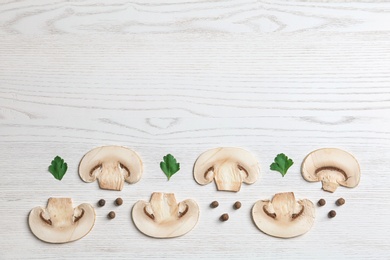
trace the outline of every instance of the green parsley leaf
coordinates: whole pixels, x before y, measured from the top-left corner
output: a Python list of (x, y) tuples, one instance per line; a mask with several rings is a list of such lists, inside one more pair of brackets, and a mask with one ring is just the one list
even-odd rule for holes
[(61, 157), (57, 156), (52, 160), (51, 164), (48, 169), (49, 171), (57, 180), (61, 180), (65, 174), (67, 170), (67, 164)]
[(293, 160), (288, 158), (285, 154), (281, 153), (276, 156), (273, 163), (270, 165), (270, 169), (276, 171), (280, 172), (282, 175), (283, 178), (285, 174), (286, 174), (288, 170), (293, 164), (294, 163)]
[(163, 161), (161, 162), (160, 163), (160, 167), (161, 169), (165, 174), (168, 178), (168, 182), (170, 179), (170, 177), (180, 170), (180, 163), (177, 163), (176, 159), (171, 154), (167, 154), (167, 155), (163, 157)]

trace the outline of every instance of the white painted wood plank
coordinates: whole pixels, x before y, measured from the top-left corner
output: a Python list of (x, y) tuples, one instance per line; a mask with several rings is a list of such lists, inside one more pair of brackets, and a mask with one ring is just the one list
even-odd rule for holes
[(114, 0), (109, 2), (92, 0), (80, 1), (69, 1), (59, 0), (55, 1), (41, 0), (39, 1), (1, 1), (0, 6), (0, 34), (39, 34), (43, 33), (48, 34), (74, 33), (78, 34), (93, 33), (132, 33), (136, 34), (149, 33), (204, 33), (208, 34), (223, 33), (258, 33), (289, 32), (299, 33), (304, 32), (345, 32), (390, 31), (390, 3), (386, 1), (367, 1), (363, 2), (349, 1), (252, 1), (245, 0), (225, 1), (189, 1), (185, 2), (171, 1), (136, 1)]
[[(386, 163), (390, 157), (390, 60), (389, 3), (385, 1), (201, 1), (187, 2), (163, 1), (131, 2), (122, 0), (40, 1), (0, 1), (0, 176), (0, 259), (130, 259), (135, 258), (202, 259), (387, 259), (390, 252), (387, 235), (390, 230), (390, 183)], [(91, 233), (77, 242), (61, 245), (51, 245), (39, 241), (29, 232), (27, 216), (32, 207), (45, 205), (50, 196), (72, 197), (75, 204), (86, 202), (94, 204), (101, 198), (108, 200), (105, 208), (97, 208), (97, 222)], [(192, 232), (180, 238), (165, 240), (148, 238), (137, 231), (130, 218), (131, 207), (138, 199), (147, 200), (153, 191), (175, 192), (178, 200), (192, 198), (198, 201), (201, 211), (200, 221)], [(302, 237), (286, 240), (269, 237), (257, 230), (250, 217), (250, 209), (257, 199), (269, 199), (275, 192), (294, 191), (298, 198), (327, 199), (327, 206), (318, 209), (314, 228)], [(239, 193), (217, 192), (214, 185), (200, 186), (192, 179), (192, 167), (198, 155), (205, 150), (219, 146), (240, 146), (254, 153), (261, 165), (261, 178), (254, 185), (244, 185)], [(102, 191), (94, 184), (83, 183), (77, 175), (77, 166), (82, 156), (93, 147), (110, 144), (130, 146), (140, 154), (145, 164), (145, 174), (139, 183), (125, 186), (122, 192)], [(319, 183), (306, 183), (300, 175), (300, 164), (307, 153), (320, 147), (338, 147), (353, 153), (359, 161), (362, 169), (361, 184), (355, 189), (340, 188), (333, 194), (322, 192)], [(295, 160), (295, 164), (284, 178), (268, 169), (275, 155), (283, 151)], [(167, 153), (173, 153), (181, 163), (181, 171), (168, 182), (159, 168), (160, 159)], [(45, 170), (53, 157), (59, 153), (69, 164), (69, 171), (60, 183)], [(230, 213), (230, 220), (222, 224), (217, 218), (224, 212)], [(117, 211), (117, 219), (110, 221), (105, 218), (110, 209)], [(113, 206), (113, 200), (120, 196), (126, 201), (122, 207)], [(325, 216), (330, 209), (337, 209), (337, 218), (330, 220)], [(336, 207), (333, 202), (343, 196), (347, 202), (343, 207)], [(244, 205), (240, 210), (234, 211), (231, 206), (239, 199)], [(211, 200), (218, 200), (221, 205), (216, 209), (209, 209)]]
[(92, 111), (103, 117), (110, 117), (118, 114), (124, 117), (186, 117), (190, 116), (237, 117), (296, 115), (369, 116), (379, 113), (389, 113), (390, 98), (389, 85), (390, 52), (387, 33), (373, 36), (369, 34), (353, 35), (307, 35), (300, 37), (289, 35), (276, 35), (265, 37), (220, 37), (188, 36), (183, 38), (175, 36), (113, 36), (108, 38), (103, 36), (47, 36), (39, 37), (9, 36), (0, 43), (0, 51), (3, 61), (0, 65), (0, 78), (2, 85), (0, 91), (1, 115), (13, 109), (15, 114), (37, 117), (50, 116), (50, 112), (58, 112), (84, 116)]

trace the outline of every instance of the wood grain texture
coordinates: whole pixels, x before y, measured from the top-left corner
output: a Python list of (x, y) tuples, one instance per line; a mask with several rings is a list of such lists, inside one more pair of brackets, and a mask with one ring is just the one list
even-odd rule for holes
[(266, 37), (242, 36), (209, 36), (145, 36), (113, 35), (108, 38), (104, 36), (8, 36), (0, 44), (0, 52), (3, 59), (0, 69), (2, 111), (14, 109), (15, 116), (42, 117), (54, 107), (56, 111), (73, 115), (86, 115), (93, 111), (103, 117), (110, 117), (114, 115), (156, 117), (235, 117), (275, 115), (329, 115), (344, 116), (361, 115), (368, 116), (378, 113), (388, 113), (390, 106), (389, 78), (390, 54), (387, 34), (366, 34), (345, 36), (341, 34), (308, 35), (297, 37), (293, 35), (274, 35)]
[[(390, 230), (390, 183), (386, 166), (390, 153), (390, 3), (383, 1), (222, 1), (109, 1), (8, 1), (0, 1), (0, 176), (0, 259), (138, 259), (255, 259), (386, 259), (390, 253), (387, 235)], [(104, 208), (96, 207), (97, 217), (95, 227), (87, 237), (73, 243), (58, 245), (46, 244), (36, 239), (27, 226), (27, 215), (33, 207), (46, 205), (48, 197), (72, 197), (75, 205), (86, 202), (95, 205), (102, 197), (108, 202)], [(198, 202), (201, 211), (200, 220), (195, 229), (183, 237), (167, 240), (149, 238), (138, 232), (131, 220), (131, 208), (137, 200), (147, 200), (154, 191), (174, 192), (178, 201), (193, 197)], [(250, 210), (257, 200), (270, 198), (275, 192), (294, 191), (297, 198), (307, 198), (316, 203), (321, 197), (327, 200), (326, 206), (316, 209), (317, 217), (312, 230), (304, 236), (292, 239), (280, 239), (269, 237), (258, 230), (251, 219)], [(261, 177), (254, 185), (244, 185), (239, 193), (217, 192), (214, 184), (200, 186), (192, 178), (192, 169), (197, 156), (207, 149), (220, 146), (238, 146), (253, 152), (261, 165)], [(85, 183), (78, 177), (77, 168), (82, 156), (93, 147), (112, 144), (128, 146), (139, 153), (145, 165), (144, 175), (139, 183), (125, 186), (122, 192), (99, 190), (97, 183)], [(350, 152), (358, 159), (362, 170), (361, 184), (355, 189), (340, 188), (333, 194), (322, 191), (320, 183), (308, 183), (300, 176), (300, 165), (307, 153), (322, 147), (337, 147)], [(285, 177), (268, 169), (273, 159), (280, 151), (285, 153), (296, 162)], [(181, 164), (181, 169), (168, 183), (158, 164), (167, 153), (172, 153)], [(65, 158), (70, 168), (61, 182), (54, 179), (46, 169), (56, 154)], [(340, 197), (346, 198), (346, 205), (338, 207), (333, 203)], [(222, 223), (217, 219), (224, 213), (230, 213), (229, 221)], [(338, 215), (330, 221), (325, 215), (334, 208)], [(124, 198), (124, 205), (117, 207), (113, 203), (118, 196)], [(118, 214), (113, 221), (105, 217), (112, 209)], [(219, 200), (220, 207), (211, 210), (209, 202)], [(233, 202), (242, 201), (241, 210), (233, 210)]]
[(390, 31), (390, 3), (385, 1), (309, 1), (250, 1), (246, 0), (232, 1), (137, 1), (115, 0), (109, 2), (105, 1), (89, 0), (81, 1), (77, 0), (69, 1), (58, 0), (54, 1), (44, 0), (31, 2), (26, 0), (24, 1), (2, 1), (0, 8), (0, 28), (2, 34), (35, 34), (39, 33), (52, 34), (74, 33), (78, 34), (93, 33), (132, 33), (136, 34), (155, 33), (192, 33), (197, 32), (213, 34), (218, 33), (258, 33), (291, 32), (297, 33), (314, 31), (335, 32)]
[[(92, 258), (112, 257), (122, 259), (134, 256), (141, 258), (204, 258), (287, 257), (297, 259), (308, 259), (321, 256), (340, 258), (382, 258), (388, 254), (388, 244), (383, 231), (389, 229), (389, 205), (387, 169), (383, 167), (389, 155), (388, 131), (390, 123), (388, 118), (353, 118), (348, 122), (321, 123), (305, 118), (264, 118), (228, 119), (139, 119), (131, 118), (119, 124), (114, 120), (44, 119), (22, 120), (18, 122), (2, 121), (1, 126), (3, 179), (0, 184), (3, 219), (1, 229), (2, 234), (9, 234), (1, 241), (5, 259), (22, 257), (28, 254), (33, 258), (50, 259), (61, 253), (65, 258), (79, 257)], [(95, 205), (100, 198), (106, 199), (107, 205), (103, 208), (97, 208), (97, 225), (88, 236), (74, 243), (62, 245), (49, 245), (35, 239), (28, 229), (26, 220), (29, 210), (38, 205), (45, 205), (47, 198), (53, 196), (71, 196), (76, 203), (88, 202)], [(200, 221), (193, 231), (185, 236), (172, 240), (157, 240), (146, 237), (137, 231), (131, 221), (130, 212), (132, 205), (140, 199), (147, 200), (153, 191), (175, 192), (178, 200), (193, 198), (198, 202), (201, 210)], [(317, 209), (315, 225), (309, 233), (296, 239), (282, 240), (268, 237), (255, 228), (249, 213), (255, 201), (269, 198), (273, 193), (293, 190), (298, 198), (308, 198), (315, 202), (321, 198), (326, 198), (327, 206)], [(254, 185), (244, 185), (239, 193), (217, 192), (214, 185), (198, 186), (192, 178), (192, 167), (197, 156), (206, 149), (217, 146), (241, 146), (253, 152), (259, 160), (261, 167), (261, 177)], [(93, 147), (105, 144), (117, 144), (131, 147), (139, 153), (145, 164), (144, 176), (139, 183), (125, 186), (123, 192), (100, 191), (96, 183), (83, 183), (77, 173), (77, 165), (83, 154)], [(306, 183), (299, 173), (300, 164), (307, 153), (321, 147), (339, 147), (353, 153), (360, 162), (362, 169), (361, 185), (354, 189), (339, 188), (334, 194), (322, 192), (319, 183)], [(182, 164), (181, 170), (169, 183), (159, 169), (158, 163), (167, 152), (174, 154)], [(51, 177), (45, 168), (55, 154), (63, 156), (70, 163), (68, 172), (61, 183)], [(288, 153), (296, 162), (284, 178), (277, 173), (267, 170), (274, 156), (281, 151)], [(125, 204), (119, 208), (112, 204), (117, 196), (124, 198)], [(334, 203), (338, 197), (344, 197), (348, 203), (341, 207), (336, 207)], [(220, 223), (217, 217), (226, 212), (231, 216), (228, 222)], [(339, 216), (331, 220), (327, 219), (326, 213), (335, 208)], [(111, 210), (116, 210), (117, 218), (111, 221), (106, 219), (106, 214)], [(236, 200), (243, 202), (243, 206), (238, 212), (231, 208)], [(221, 206), (211, 210), (208, 205), (213, 200), (218, 200)], [(373, 130), (369, 125), (375, 125), (384, 130)], [(25, 241), (17, 247), (14, 241)], [(365, 247), (361, 247), (363, 234)], [(8, 232), (11, 225), (13, 232)]]

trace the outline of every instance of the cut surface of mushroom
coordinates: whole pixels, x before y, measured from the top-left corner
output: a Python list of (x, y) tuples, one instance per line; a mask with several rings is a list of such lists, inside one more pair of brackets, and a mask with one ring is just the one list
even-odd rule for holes
[(307, 155), (302, 164), (301, 172), (304, 179), (310, 182), (316, 182), (321, 181), (323, 190), (333, 192), (340, 186), (352, 188), (357, 186), (360, 180), (360, 176), (361, 174), (359, 165), (356, 159), (352, 155), (345, 151), (335, 148), (322, 148), (314, 151)]
[(315, 209), (314, 205), (310, 200), (306, 199), (296, 201), (295, 197), (293, 192), (288, 192), (286, 193), (279, 193), (274, 195), (271, 201), (269, 200), (261, 200), (256, 202), (252, 209), (252, 217), (257, 227), (263, 232), (271, 236), (283, 238), (289, 238), (301, 235), (309, 231), (314, 223), (315, 215)]
[(185, 234), (192, 230), (198, 222), (199, 214), (199, 208), (197, 204), (194, 200), (188, 199), (177, 204), (174, 193), (168, 193), (154, 192), (151, 197), (150, 202), (143, 201), (139, 201), (133, 206), (132, 213), (133, 222), (140, 231), (146, 235), (157, 238), (170, 238), (180, 236)]
[(89, 204), (85, 203), (73, 208), (71, 198), (49, 198), (46, 208), (40, 207), (36, 207), (32, 209), (29, 215), (29, 225), (32, 232), (36, 237), (43, 241), (50, 243), (64, 243), (77, 240), (83, 237), (89, 233), (93, 227), (95, 222), (95, 212), (93, 207)]
[(197, 183), (201, 185), (206, 185), (214, 180), (219, 191), (232, 191), (236, 192), (240, 190), (242, 182), (249, 184), (254, 183), (257, 179), (260, 171), (258, 162), (254, 155), (244, 149), (231, 147), (222, 147), (209, 150), (201, 154), (196, 161), (194, 168), (194, 177)]
[(92, 182), (98, 179), (99, 186), (101, 189), (116, 190), (122, 190), (125, 181), (131, 184), (138, 182), (142, 176), (143, 170), (143, 165), (140, 157), (133, 151), (127, 148), (119, 146), (104, 146), (95, 148), (85, 154), (80, 163), (79, 168), (79, 174), (82, 180), (86, 182)]

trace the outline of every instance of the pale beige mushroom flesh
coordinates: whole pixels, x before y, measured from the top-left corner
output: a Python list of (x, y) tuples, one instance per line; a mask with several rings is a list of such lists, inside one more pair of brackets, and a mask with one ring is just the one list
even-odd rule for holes
[(199, 156), (194, 167), (194, 178), (198, 184), (203, 185), (209, 184), (214, 180), (217, 186), (217, 190), (238, 192), (240, 189), (243, 182), (247, 184), (253, 184), (257, 179), (260, 171), (258, 162), (254, 155), (244, 149), (231, 147), (221, 147), (206, 151)]
[(359, 184), (361, 172), (360, 171), (360, 167), (358, 161), (348, 152), (335, 148), (322, 148), (324, 149), (319, 149), (312, 152), (304, 159), (301, 170), (303, 178), (307, 181), (312, 182), (322, 182), (322, 189), (326, 191), (333, 192), (340, 186), (352, 188), (357, 186)]
[(29, 215), (29, 225), (32, 232), (36, 237), (43, 241), (50, 243), (65, 243), (77, 240), (83, 237), (89, 233), (93, 227), (95, 222), (95, 209), (89, 204), (85, 203), (73, 208), (71, 198), (49, 198), (46, 208), (40, 207), (36, 207), (32, 209)]
[(290, 238), (302, 235), (310, 230), (313, 225), (315, 218), (315, 208), (313, 203), (309, 199), (296, 200), (293, 192), (287, 192), (285, 193), (279, 193), (274, 195), (271, 201), (269, 200), (261, 200), (256, 202), (252, 209), (252, 217), (257, 227), (263, 232), (271, 236), (283, 238)]
[(137, 182), (141, 179), (143, 171), (143, 165), (140, 157), (133, 151), (127, 148), (119, 146), (104, 146), (95, 148), (85, 154), (80, 163), (79, 168), (79, 174), (82, 180), (86, 182), (94, 182), (97, 178), (100, 189), (115, 190), (122, 190), (125, 182), (132, 184)]
[(132, 213), (132, 218), (134, 223), (138, 230), (148, 236), (156, 238), (170, 238), (180, 236), (185, 234), (192, 230), (198, 222), (199, 214), (199, 208), (197, 204), (194, 200), (190, 199), (185, 200), (179, 203), (176, 202), (175, 195), (172, 193), (168, 193), (154, 192), (151, 197), (150, 202), (143, 201), (139, 201), (133, 206)]

